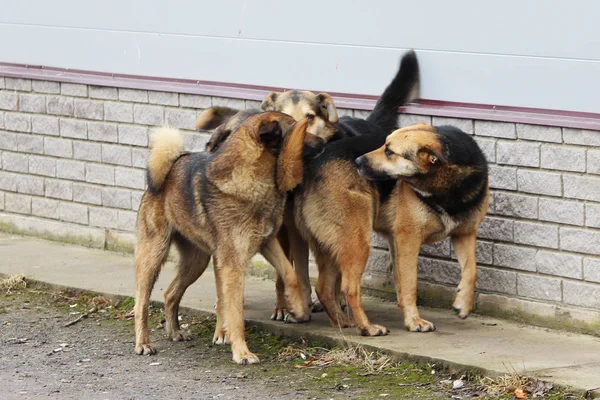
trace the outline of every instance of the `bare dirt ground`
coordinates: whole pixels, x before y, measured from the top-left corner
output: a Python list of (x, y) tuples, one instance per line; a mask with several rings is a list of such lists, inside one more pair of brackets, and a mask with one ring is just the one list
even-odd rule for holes
[[(151, 311), (150, 326), (155, 328), (150, 337), (160, 350), (157, 356), (138, 356), (133, 353), (133, 322), (131, 318), (132, 299), (116, 300), (70, 290), (58, 290), (40, 285), (25, 288), (21, 285), (0, 293), (0, 399), (17, 399), (254, 399), (413, 399), (515, 398), (514, 394), (507, 391), (496, 395), (486, 393), (480, 385), (475, 384), (476, 378), (465, 380), (463, 389), (452, 390), (453, 381), (458, 378), (449, 371), (439, 371), (432, 365), (421, 366), (396, 362), (383, 355), (370, 353), (362, 349), (332, 349), (322, 343), (310, 343), (272, 336), (249, 326), (247, 334), (251, 349), (261, 357), (261, 365), (239, 366), (232, 363), (229, 348), (210, 344), (215, 321), (212, 316), (182, 315), (182, 324), (186, 324), (195, 336), (191, 342), (173, 342), (166, 339), (161, 328), (162, 312), (158, 303)], [(577, 397), (546, 388), (541, 398), (563, 399)]]

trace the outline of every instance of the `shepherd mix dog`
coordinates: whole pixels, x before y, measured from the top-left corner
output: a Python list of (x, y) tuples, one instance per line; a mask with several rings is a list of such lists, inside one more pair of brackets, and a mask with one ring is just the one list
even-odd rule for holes
[[(316, 95), (308, 91), (291, 90), (281, 93), (270, 93), (261, 104), (262, 110), (280, 111), (299, 119), (309, 115), (315, 117), (307, 130), (326, 143), (334, 142), (364, 134), (375, 135), (384, 131), (389, 133), (397, 128), (397, 109), (417, 96), (418, 91), (419, 75), (415, 52), (411, 51), (403, 56), (397, 75), (381, 97), (387, 99), (377, 103), (376, 107), (366, 120), (345, 116), (339, 119), (331, 97), (324, 93)], [(286, 205), (283, 227), (278, 236), (284, 250), (296, 269), (300, 286), (305, 298), (310, 304), (311, 290), (308, 269), (309, 246), (298, 231), (294, 217), (294, 195), (291, 194)], [(250, 110), (240, 111), (224, 107), (213, 107), (204, 111), (197, 120), (197, 129), (216, 129), (207, 143), (206, 151), (213, 151), (226, 140), (232, 130), (246, 117), (261, 110)], [(284, 299), (284, 285), (282, 279), (278, 277), (276, 286), (277, 292), (277, 304), (271, 319), (284, 320), (286, 315)], [(319, 147), (314, 145), (306, 146), (303, 156), (307, 162), (316, 155), (313, 149)], [(313, 304), (313, 310), (320, 310), (319, 304)]]
[(217, 288), (217, 324), (214, 337), (215, 344), (231, 343), (234, 362), (242, 364), (259, 362), (258, 357), (250, 352), (244, 337), (243, 300), (244, 272), (249, 259), (258, 251), (275, 267), (285, 283), (285, 299), (290, 321), (299, 322), (310, 320), (310, 312), (303, 299), (294, 270), (286, 258), (276, 238), (282, 219), (287, 193), (302, 181), (303, 171), (302, 152), (309, 124), (313, 121), (309, 117), (298, 122), (284, 113), (268, 112), (249, 116), (231, 133), (229, 138), (213, 153), (184, 153), (181, 134), (177, 130), (161, 129), (152, 137), (148, 169), (148, 188), (142, 198), (138, 215), (137, 236), (138, 242), (135, 255), (136, 281), (135, 325), (136, 339), (135, 351), (139, 354), (155, 354), (155, 349), (149, 342), (147, 323), (149, 299), (154, 284), (169, 252), (170, 244), (174, 242), (179, 251), (180, 257), (176, 275), (165, 293), (166, 332), (174, 340), (189, 340), (188, 334), (180, 330), (178, 319), (179, 303), (186, 289), (204, 272), (212, 254)]

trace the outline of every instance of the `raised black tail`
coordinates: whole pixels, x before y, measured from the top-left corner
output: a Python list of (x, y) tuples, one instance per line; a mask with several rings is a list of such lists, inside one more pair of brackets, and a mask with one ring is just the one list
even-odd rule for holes
[(419, 89), (419, 68), (416, 54), (412, 49), (402, 57), (399, 69), (396, 75), (392, 81), (384, 91), (378, 100), (373, 110), (367, 118), (367, 121), (374, 123), (383, 128), (386, 132), (390, 132), (398, 128), (397, 116), (397, 108), (417, 97)]

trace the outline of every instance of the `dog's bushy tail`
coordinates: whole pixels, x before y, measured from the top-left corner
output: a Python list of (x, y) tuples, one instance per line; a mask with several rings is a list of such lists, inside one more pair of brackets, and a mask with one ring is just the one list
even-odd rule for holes
[(184, 150), (183, 136), (179, 130), (171, 128), (161, 128), (152, 133), (150, 140), (150, 149), (148, 163), (147, 176), (148, 186), (151, 192), (155, 193), (161, 190), (165, 180), (176, 160), (183, 154)]
[(373, 110), (367, 118), (367, 120), (376, 124), (388, 132), (390, 132), (398, 128), (397, 117), (397, 108), (412, 100), (418, 96), (420, 76), (419, 75), (419, 67), (416, 54), (412, 49), (402, 57), (399, 69), (396, 75), (392, 81), (384, 91), (378, 100)]
[(207, 130), (214, 129), (223, 124), (229, 121), (233, 116), (239, 112), (239, 110), (234, 109), (227, 107), (215, 106), (204, 110), (198, 117), (196, 121), (196, 129), (202, 129)]

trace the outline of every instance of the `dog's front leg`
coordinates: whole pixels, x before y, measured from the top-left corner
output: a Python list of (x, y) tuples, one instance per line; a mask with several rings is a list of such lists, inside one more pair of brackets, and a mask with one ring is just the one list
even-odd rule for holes
[(453, 304), (453, 308), (460, 318), (464, 319), (468, 316), (473, 306), (474, 300), (474, 293), (477, 275), (476, 264), (476, 234), (472, 233), (467, 235), (457, 236), (452, 237), (452, 242), (457, 258), (462, 270), (461, 275), (461, 279), (457, 289), (457, 294)]
[(240, 255), (238, 250), (231, 246), (220, 243), (214, 255), (215, 267), (215, 271), (218, 276), (217, 283), (220, 287), (220, 297), (218, 294), (217, 307), (217, 316), (221, 313), (222, 318), (219, 318), (221, 329), (224, 327), (231, 345), (234, 361), (239, 364), (254, 364), (260, 362), (259, 358), (249, 350), (245, 339), (244, 326), (243, 298), (244, 288), (245, 266), (249, 259), (247, 254)]
[(416, 304), (417, 296), (417, 264), (421, 241), (414, 233), (408, 232), (396, 232), (394, 236), (392, 253), (394, 256), (394, 275), (399, 305), (403, 312), (404, 316), (404, 323), (408, 330), (415, 332), (426, 332), (435, 330), (434, 324), (421, 318)]
[(278, 275), (283, 279), (285, 287), (285, 292), (287, 307), (289, 313), (286, 317), (286, 321), (291, 322), (304, 322), (310, 320), (310, 311), (308, 305), (308, 300), (305, 300), (300, 289), (297, 276), (285, 254), (277, 238), (273, 234), (266, 242), (263, 246), (260, 251), (267, 261), (273, 265), (277, 271)]

